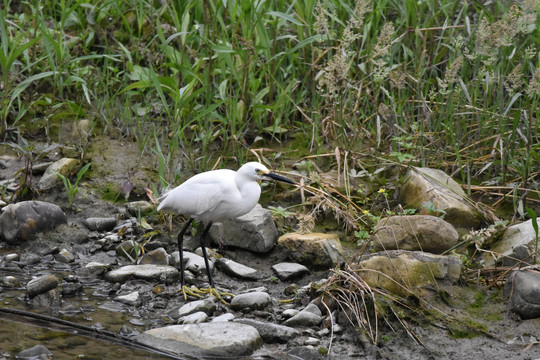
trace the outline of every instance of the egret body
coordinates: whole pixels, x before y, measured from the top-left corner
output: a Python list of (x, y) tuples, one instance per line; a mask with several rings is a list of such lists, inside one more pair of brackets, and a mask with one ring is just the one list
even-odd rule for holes
[(207, 224), (200, 238), (200, 242), (203, 253), (209, 279), (210, 287), (214, 289), (214, 283), (210, 273), (208, 258), (205, 247), (205, 239), (211, 226), (215, 222), (221, 222), (241, 216), (252, 210), (259, 201), (261, 190), (258, 180), (275, 180), (295, 185), (293, 181), (271, 172), (263, 165), (257, 162), (250, 162), (245, 164), (237, 171), (226, 169), (215, 170), (201, 173), (194, 176), (175, 188), (158, 198), (159, 204), (157, 210), (167, 210), (188, 216), (188, 220), (178, 235), (178, 243), (180, 263), (181, 281), (183, 291), (186, 295), (183, 259), (183, 236), (195, 218)]

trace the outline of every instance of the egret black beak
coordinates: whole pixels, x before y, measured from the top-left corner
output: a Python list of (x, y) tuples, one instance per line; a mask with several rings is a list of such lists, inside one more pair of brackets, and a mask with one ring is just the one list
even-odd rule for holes
[(271, 172), (264, 174), (263, 176), (268, 178), (274, 180), (282, 182), (291, 184), (295, 185), (297, 184), (293, 181), (287, 178), (276, 174)]

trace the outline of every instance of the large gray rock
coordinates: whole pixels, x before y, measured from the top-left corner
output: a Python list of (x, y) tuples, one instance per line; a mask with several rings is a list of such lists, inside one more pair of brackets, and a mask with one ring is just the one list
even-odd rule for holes
[(406, 296), (412, 293), (416, 293), (423, 286), (441, 281), (446, 281), (452, 283), (456, 282), (459, 278), (461, 273), (462, 263), (456, 256), (452, 255), (445, 256), (416, 251), (396, 250), (391, 250), (362, 256), (359, 261), (355, 266), (359, 271), (360, 276), (369, 286), (383, 288), (393, 293)]
[(214, 243), (237, 247), (260, 253), (265, 253), (271, 250), (275, 246), (278, 236), (278, 231), (273, 221), (271, 213), (266, 209), (262, 208), (259, 204), (248, 213), (240, 217), (221, 223), (212, 224), (209, 234)]
[(11, 244), (18, 244), (23, 241), (33, 238), (37, 233), (52, 230), (58, 225), (67, 223), (67, 218), (61, 208), (54, 204), (40, 201), (25, 201), (9, 205), (4, 208), (4, 212), (0, 216), (0, 236), (7, 242)]
[(483, 221), (483, 217), (477, 209), (471, 203), (473, 202), (467, 196), (459, 184), (446, 174), (440, 170), (428, 168), (420, 168), (414, 167), (407, 172), (403, 179), (402, 184), (399, 190), (399, 200), (406, 207), (418, 209), (420, 215), (432, 215), (426, 207), (429, 203), (435, 209), (444, 210), (445, 213), (444, 220), (459, 228), (469, 229), (478, 227)]
[(342, 260), (343, 249), (338, 237), (336, 234), (314, 233), (303, 234), (297, 233), (286, 233), (278, 239), (278, 244), (285, 249), (290, 259), (310, 267), (311, 268), (326, 268), (331, 267), (338, 263)]
[(457, 244), (459, 236), (454, 227), (449, 223), (438, 217), (427, 215), (418, 215), (414, 216), (393, 216), (379, 220), (375, 229), (373, 237), (374, 247), (375, 251), (390, 250), (399, 250), (424, 251), (439, 254), (449, 249)]
[(509, 298), (508, 301), (509, 308), (514, 312), (518, 314), (524, 319), (540, 318), (540, 272), (537, 270), (528, 270), (512, 271), (508, 276), (504, 291), (505, 296)]
[[(532, 256), (536, 250), (536, 234), (532, 225), (532, 219), (519, 224), (513, 225), (507, 228), (503, 235), (502, 240), (495, 244), (490, 250), (490, 252), (483, 255), (485, 266), (490, 267), (495, 265), (508, 266), (512, 266), (522, 259), (531, 264), (533, 260)], [(540, 254), (537, 254), (537, 264), (540, 260)], [(540, 217), (537, 222), (540, 229)]]
[(249, 355), (259, 348), (262, 344), (262, 340), (258, 332), (254, 327), (238, 323), (224, 322), (207, 323), (183, 325), (176, 325), (153, 329), (146, 331), (142, 334), (138, 335), (136, 339), (140, 342), (168, 351), (178, 354), (203, 357), (210, 357), (214, 356), (231, 358)]

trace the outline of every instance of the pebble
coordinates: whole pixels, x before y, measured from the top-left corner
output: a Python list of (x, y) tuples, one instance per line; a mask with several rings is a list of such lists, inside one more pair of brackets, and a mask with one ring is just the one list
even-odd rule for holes
[(164, 248), (158, 248), (153, 250), (152, 250), (145, 254), (144, 254), (139, 263), (140, 264), (146, 264), (165, 265), (169, 265), (169, 260), (170, 256), (166, 251)]
[(320, 340), (316, 338), (313, 337), (309, 337), (304, 341), (304, 345), (313, 346), (318, 346), (320, 344)]
[(108, 265), (98, 262), (94, 262), (94, 261), (85, 265), (82, 270), (83, 275), (87, 275), (87, 276), (91, 275), (98, 276), (104, 274), (108, 269)]
[(152, 211), (156, 208), (155, 207), (151, 202), (147, 201), (133, 201), (135, 202), (130, 202), (126, 204), (127, 209), (130, 213), (131, 214), (135, 216), (139, 216), (147, 213)]
[(61, 293), (63, 297), (75, 296), (76, 294), (81, 293), (82, 293), (84, 289), (82, 284), (73, 282), (68, 282), (70, 283), (65, 283), (62, 285), (62, 289)]
[(180, 307), (177, 311), (173, 312), (172, 318), (184, 317), (197, 312), (203, 312), (208, 315), (212, 315), (212, 314), (216, 309), (216, 304), (215, 299), (216, 298), (212, 297), (201, 300), (194, 301), (187, 303)]
[(211, 322), (227, 322), (231, 321), (235, 318), (234, 314), (230, 313), (225, 313), (214, 318)]
[(269, 294), (265, 292), (250, 292), (248, 293), (240, 294), (235, 296), (232, 300), (230, 304), (231, 309), (236, 310), (248, 310), (263, 309), (271, 304), (271, 298)]
[(207, 320), (208, 316), (205, 312), (200, 311), (180, 318), (178, 321), (181, 324), (197, 324), (205, 322)]
[(313, 304), (309, 304), (308, 306), (292, 317), (284, 322), (284, 325), (296, 327), (297, 326), (310, 327), (319, 325), (322, 321), (322, 316), (321, 312), (317, 306)]
[(117, 219), (113, 217), (106, 217), (102, 218), (98, 217), (93, 217), (85, 219), (82, 223), (85, 227), (92, 231), (104, 232), (113, 230), (117, 223)]
[(244, 279), (251, 280), (257, 280), (261, 277), (257, 270), (234, 261), (229, 259), (224, 258), (216, 259), (216, 266), (227, 274), (233, 276)]
[(309, 273), (309, 269), (305, 266), (297, 263), (284, 262), (282, 263), (276, 264), (272, 266), (272, 269), (276, 274), (280, 280), (285, 281), (295, 278), (300, 277)]
[(142, 301), (140, 295), (138, 291), (134, 291), (130, 293), (125, 295), (120, 295), (116, 297), (115, 296), (115, 301), (118, 301), (128, 305), (137, 307), (141, 305)]
[(5, 276), (1, 278), (1, 282), (2, 286), (10, 288), (15, 288), (20, 287), (20, 284), (16, 277), (12, 276)]
[(106, 274), (105, 277), (108, 281), (119, 283), (124, 282), (130, 278), (136, 278), (150, 281), (171, 280), (178, 278), (179, 274), (178, 270), (172, 266), (147, 264), (145, 265), (128, 265), (111, 271)]
[[(206, 265), (203, 257), (191, 252), (183, 251), (184, 268), (196, 274), (202, 273), (206, 273)], [(178, 251), (177, 251), (172, 254), (174, 265), (178, 267), (180, 262), (179, 258)], [(213, 262), (209, 259), (210, 272), (212, 273), (214, 266)]]
[(59, 283), (59, 281), (57, 277), (51, 274), (46, 274), (33, 279), (28, 282), (26, 287), (27, 291), (29, 297), (32, 298), (40, 294), (45, 293), (57, 287)]
[(282, 317), (286, 319), (292, 318), (293, 317), (299, 313), (299, 310), (295, 309), (287, 309), (282, 312)]
[(13, 261), (18, 261), (20, 257), (19, 254), (15, 253), (10, 253), (12, 254), (8, 254), (5, 256), (5, 260), (10, 262)]
[(62, 249), (59, 253), (54, 256), (56, 261), (64, 263), (70, 263), (74, 261), (75, 260), (75, 256), (70, 252), (66, 249)]

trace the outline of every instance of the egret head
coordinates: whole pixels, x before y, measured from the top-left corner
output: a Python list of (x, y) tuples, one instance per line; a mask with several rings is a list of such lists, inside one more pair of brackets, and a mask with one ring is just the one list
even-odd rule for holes
[(271, 172), (267, 167), (260, 163), (256, 162), (250, 162), (243, 165), (237, 172), (245, 176), (249, 177), (250, 179), (257, 180), (274, 180), (283, 182), (291, 184), (295, 184), (295, 182), (282, 176), (276, 174)]

